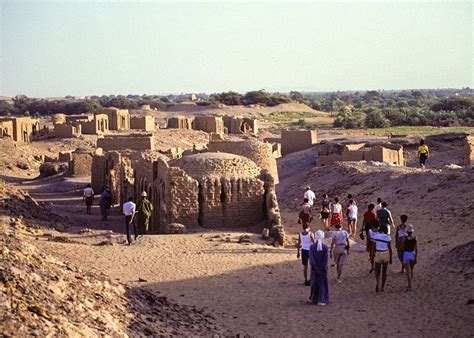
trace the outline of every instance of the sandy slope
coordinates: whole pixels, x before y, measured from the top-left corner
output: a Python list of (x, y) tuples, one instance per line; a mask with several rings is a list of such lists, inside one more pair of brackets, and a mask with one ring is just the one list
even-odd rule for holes
[[(323, 168), (314, 168), (315, 148), (287, 156), (279, 160), (281, 182), (277, 189), (287, 231), (290, 235), (290, 247), (274, 248), (253, 237), (254, 244), (239, 244), (236, 239), (244, 230), (207, 231), (199, 228), (191, 234), (143, 236), (131, 247), (123, 245), (123, 220), (118, 211), (114, 211), (108, 222), (100, 222), (98, 208), (93, 209), (93, 216), (86, 216), (80, 201), (80, 192), (83, 182), (58, 177), (43, 181), (31, 181), (21, 185), (40, 201), (52, 204), (53, 210), (68, 218), (70, 240), (81, 243), (59, 243), (40, 236), (36, 244), (40, 250), (79, 266), (86, 271), (100, 272), (137, 290), (144, 289), (167, 296), (177, 303), (206, 308), (216, 319), (217, 323), (231, 332), (259, 336), (408, 336), (470, 336), (474, 330), (474, 305), (466, 305), (472, 298), (474, 271), (472, 260), (465, 257), (473, 257), (474, 226), (472, 218), (474, 195), (474, 171), (471, 167), (460, 170), (440, 169), (422, 171), (415, 168), (402, 168), (360, 163), (349, 163)], [(398, 274), (401, 265), (396, 260), (389, 270), (388, 282), (385, 293), (376, 294), (374, 276), (368, 273), (367, 255), (361, 242), (353, 247), (342, 285), (335, 284), (335, 269), (330, 267), (330, 306), (317, 307), (307, 303), (308, 288), (302, 285), (301, 263), (296, 260), (296, 251), (291, 245), (298, 230), (295, 219), (301, 201), (302, 187), (305, 183), (313, 186), (319, 197), (323, 191), (343, 197), (352, 192), (360, 207), (380, 196), (386, 199), (396, 219), (405, 212), (415, 226), (420, 245), (420, 259), (415, 271), (414, 290), (408, 293), (403, 291), (406, 284), (405, 276)], [(86, 227), (95, 230), (78, 233), (79, 229)], [(60, 235), (52, 230), (50, 235)], [(223, 241), (230, 236), (231, 242)]]

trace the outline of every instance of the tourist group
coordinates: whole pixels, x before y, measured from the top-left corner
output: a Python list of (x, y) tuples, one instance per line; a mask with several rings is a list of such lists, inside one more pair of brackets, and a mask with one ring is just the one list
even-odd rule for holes
[[(311, 231), (310, 225), (313, 220), (313, 210), (317, 209), (315, 205), (316, 196), (309, 186), (305, 186), (303, 206), (299, 214), (298, 223), (302, 225), (302, 232), (298, 234), (297, 257), (302, 260), (305, 285), (310, 286), (310, 301), (320, 305), (327, 305), (329, 301), (328, 274), (328, 263), (331, 258), (337, 270), (337, 283), (342, 283), (343, 266), (347, 264), (351, 243), (350, 238), (354, 241), (356, 236), (359, 211), (357, 204), (353, 196), (349, 194), (346, 201), (342, 204), (337, 196), (331, 201), (326, 193), (320, 202), (319, 215), (324, 230)], [(413, 270), (418, 258), (418, 248), (413, 225), (408, 223), (408, 215), (401, 215), (400, 224), (396, 226), (386, 201), (378, 198), (376, 203), (370, 203), (363, 215), (362, 226), (359, 233), (360, 240), (365, 240), (370, 263), (369, 274), (375, 270), (376, 283), (375, 292), (384, 292), (386, 282), (388, 265), (392, 263), (392, 243), (391, 230), (393, 227), (395, 234), (395, 244), (398, 258), (402, 264), (401, 273), (406, 273), (407, 279), (407, 292), (412, 289)], [(330, 248), (323, 241), (325, 236), (330, 238)], [(347, 230), (343, 229), (344, 214), (347, 219)], [(308, 279), (308, 266), (310, 271), (310, 275)]]

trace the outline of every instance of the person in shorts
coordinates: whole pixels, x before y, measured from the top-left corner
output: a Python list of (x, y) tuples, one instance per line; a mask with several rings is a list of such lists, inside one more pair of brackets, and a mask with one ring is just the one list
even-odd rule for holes
[(358, 210), (358, 208), (354, 201), (351, 199), (348, 204), (347, 210), (348, 224), (349, 235), (355, 237), (357, 228)]
[[(375, 292), (383, 291), (386, 283), (387, 273), (388, 264), (392, 264), (392, 258), (391, 237), (387, 234), (388, 230), (386, 225), (384, 225), (379, 227), (379, 232), (371, 232), (371, 239), (374, 243), (373, 247), (372, 247), (375, 266), (376, 286)], [(382, 275), (382, 281), (381, 288), (379, 288), (380, 282), (380, 275)]]
[(330, 254), (330, 258), (333, 258), (337, 268), (338, 283), (342, 282), (341, 278), (343, 270), (343, 266), (347, 263), (347, 257), (349, 254), (349, 249), (350, 245), (349, 238), (349, 233), (342, 229), (342, 225), (338, 223), (335, 227), (335, 231), (332, 232), (331, 237), (332, 238)]
[(414, 231), (414, 226), (411, 224), (407, 224), (406, 229), (406, 237), (403, 244), (403, 265), (405, 269), (407, 277), (408, 287), (407, 285), (406, 291), (411, 291), (412, 287), (413, 274), (413, 270), (418, 258), (418, 253), (417, 240), (415, 236), (413, 235)]
[(297, 251), (297, 259), (301, 258), (303, 266), (303, 272), (305, 281), (303, 285), (310, 286), (310, 282), (308, 278), (308, 268), (309, 254), (309, 250), (311, 246), (314, 242), (314, 238), (313, 233), (311, 233), (309, 224), (305, 223), (303, 225), (303, 231), (299, 234), (298, 238)]
[(329, 224), (330, 204), (330, 199), (329, 201), (328, 196), (326, 193), (323, 195), (323, 199), (321, 202), (321, 206), (320, 213), (323, 226), (325, 230), (325, 231), (329, 231)]

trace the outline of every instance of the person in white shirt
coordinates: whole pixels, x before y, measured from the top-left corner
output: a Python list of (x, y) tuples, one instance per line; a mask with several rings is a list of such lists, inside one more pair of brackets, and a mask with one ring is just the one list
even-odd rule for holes
[(371, 256), (374, 257), (375, 266), (376, 284), (376, 292), (379, 292), (379, 288), (380, 274), (382, 271), (382, 285), (380, 291), (384, 291), (386, 281), (388, 264), (392, 264), (392, 258), (391, 237), (387, 233), (388, 231), (387, 226), (384, 225), (379, 227), (379, 232), (370, 232), (371, 240), (375, 243), (372, 247), (373, 253), (375, 254)]
[(314, 201), (316, 197), (314, 192), (310, 189), (310, 186), (305, 186), (304, 198), (307, 199), (310, 206), (313, 207)]
[(92, 190), (91, 184), (87, 184), (87, 185), (83, 192), (83, 201), (85, 202), (86, 206), (86, 213), (90, 215), (91, 213), (91, 207), (93, 203), (94, 195), (95, 194), (93, 188)]
[(125, 220), (127, 237), (127, 241), (130, 246), (132, 242), (131, 233), (131, 227), (133, 227), (135, 238), (136, 241), (138, 234), (137, 224), (136, 226), (135, 219), (136, 205), (133, 201), (133, 197), (129, 197), (127, 202), (123, 204), (123, 208), (122, 209), (125, 216)]
[(356, 233), (357, 224), (358, 212), (358, 208), (354, 201), (351, 199), (348, 204), (347, 212), (348, 218), (348, 222), (349, 234), (354, 237)]
[(347, 264), (347, 257), (349, 253), (350, 242), (349, 241), (349, 234), (344, 230), (342, 230), (342, 225), (337, 223), (335, 231), (332, 232), (331, 236), (332, 240), (331, 245), (330, 258), (334, 257), (334, 261), (337, 267), (338, 283), (341, 283), (341, 278), (343, 270), (343, 265)]
[(313, 234), (311, 233), (309, 224), (305, 223), (301, 226), (303, 227), (303, 231), (299, 234), (298, 238), (297, 251), (297, 258), (300, 259), (300, 250), (301, 252), (301, 257), (303, 266), (303, 270), (305, 282), (303, 283), (307, 286), (310, 286), (310, 282), (308, 278), (308, 268), (309, 254), (309, 250), (311, 246), (315, 241)]

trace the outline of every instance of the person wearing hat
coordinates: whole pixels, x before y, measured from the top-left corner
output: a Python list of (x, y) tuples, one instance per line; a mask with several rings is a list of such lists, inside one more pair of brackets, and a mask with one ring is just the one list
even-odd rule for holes
[(403, 265), (406, 272), (408, 285), (406, 291), (410, 291), (412, 288), (413, 270), (415, 265), (417, 261), (418, 255), (417, 241), (415, 236), (413, 235), (414, 231), (414, 226), (411, 224), (407, 224), (405, 229), (406, 235), (403, 245)]
[(151, 216), (153, 212), (153, 207), (152, 203), (148, 200), (146, 191), (143, 191), (141, 194), (142, 199), (138, 206), (137, 210), (138, 222), (138, 233), (139, 235), (143, 235), (147, 232), (149, 231), (149, 225)]
[(314, 201), (316, 197), (314, 192), (309, 188), (311, 187), (307, 185), (306, 187), (305, 185), (304, 199), (308, 199), (308, 204), (312, 207), (313, 207)]

